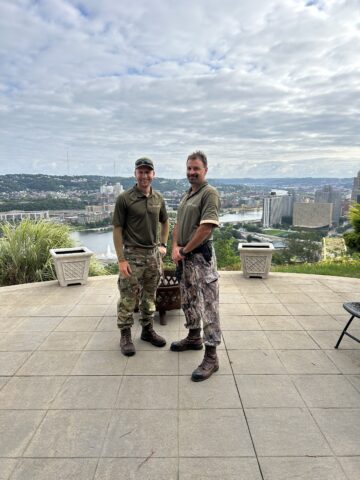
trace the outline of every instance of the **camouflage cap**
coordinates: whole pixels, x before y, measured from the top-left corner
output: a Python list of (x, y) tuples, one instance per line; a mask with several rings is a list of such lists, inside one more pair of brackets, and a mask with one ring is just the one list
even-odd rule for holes
[(143, 166), (148, 167), (153, 170), (154, 170), (154, 165), (151, 159), (146, 157), (143, 157), (136, 160), (135, 165), (135, 169), (136, 169)]

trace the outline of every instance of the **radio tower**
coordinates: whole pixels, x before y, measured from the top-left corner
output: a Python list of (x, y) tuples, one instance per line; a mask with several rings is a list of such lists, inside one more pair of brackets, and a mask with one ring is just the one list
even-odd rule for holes
[(69, 161), (68, 148), (67, 151), (67, 173), (68, 177), (70, 174), (70, 170)]

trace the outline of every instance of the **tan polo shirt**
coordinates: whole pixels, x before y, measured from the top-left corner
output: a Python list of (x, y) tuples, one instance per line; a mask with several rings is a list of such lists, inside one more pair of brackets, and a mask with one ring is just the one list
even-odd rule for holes
[[(177, 242), (179, 246), (185, 246), (190, 240), (199, 225), (206, 223), (210, 223), (217, 227), (219, 226), (219, 220), (220, 198), (217, 190), (206, 182), (195, 192), (192, 192), (191, 188), (186, 192), (181, 201), (178, 209), (177, 218)], [(212, 234), (210, 234), (206, 240), (212, 239)]]
[(168, 219), (164, 199), (160, 193), (152, 189), (149, 196), (144, 195), (136, 184), (135, 186), (119, 195), (117, 199), (113, 216), (113, 226), (121, 226), (123, 235), (123, 243), (125, 247), (129, 246), (133, 247), (152, 248), (158, 244), (159, 228), (159, 222), (164, 223)]

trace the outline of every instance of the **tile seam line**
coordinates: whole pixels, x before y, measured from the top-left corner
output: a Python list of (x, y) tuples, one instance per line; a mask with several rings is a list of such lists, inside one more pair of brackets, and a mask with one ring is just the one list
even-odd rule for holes
[(224, 345), (226, 353), (230, 366), (234, 383), (237, 391), (244, 417), (246, 424), (246, 425), (250, 438), (255, 455), (260, 475), (262, 480), (265, 480), (264, 474), (263, 474), (261, 466), (253, 437), (250, 428), (249, 422), (247, 416), (241, 396), (238, 384), (237, 384), (235, 375), (232, 364), (226, 344), (225, 340), (223, 340)]
[(128, 362), (129, 362), (129, 358), (127, 356), (125, 364), (123, 368), (122, 374), (120, 382), (114, 402), (112, 407), (110, 410), (109, 418), (107, 424), (104, 434), (101, 448), (99, 457), (98, 458), (94, 472), (93, 480), (96, 478), (96, 475), (99, 467), (100, 459), (104, 457), (102, 455), (103, 453), (108, 433), (109, 433), (110, 429), (111, 422), (114, 416), (116, 411), (115, 407), (117, 404), (118, 399), (122, 384), (123, 384), (125, 375), (124, 374), (126, 370)]

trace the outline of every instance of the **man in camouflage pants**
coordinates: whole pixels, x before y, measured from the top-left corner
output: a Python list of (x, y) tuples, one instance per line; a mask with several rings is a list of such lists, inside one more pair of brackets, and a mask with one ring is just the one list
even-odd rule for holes
[[(182, 271), (180, 283), (182, 307), (186, 318), (186, 326), (189, 330), (188, 336), (182, 340), (172, 343), (170, 349), (178, 352), (188, 350), (200, 350), (204, 339), (205, 347), (204, 361), (192, 372), (192, 381), (204, 381), (220, 368), (215, 348), (221, 343), (221, 333), (219, 319), (219, 298), (218, 275), (216, 268), (215, 252), (212, 246), (212, 232), (214, 228), (219, 226), (219, 210), (220, 204), (218, 191), (208, 184), (205, 179), (207, 171), (207, 158), (203, 152), (197, 151), (190, 155), (187, 160), (187, 177), (191, 186), (182, 199), (178, 209), (177, 222), (174, 229), (172, 259)], [(203, 340), (201, 336), (201, 323), (203, 327)]]
[[(120, 194), (117, 199), (113, 219), (113, 238), (119, 264), (119, 273), (118, 284), (120, 295), (117, 311), (117, 324), (121, 332), (120, 345), (122, 354), (129, 356), (136, 354), (131, 335), (131, 328), (134, 322), (133, 313), (139, 295), (140, 322), (142, 326), (141, 339), (159, 347), (165, 346), (166, 341), (153, 330), (153, 322), (156, 291), (160, 278), (161, 256), (166, 254), (166, 246), (169, 230), (169, 223), (164, 200), (160, 193), (152, 189), (151, 184), (155, 174), (153, 162), (148, 158), (142, 157), (135, 162), (135, 176), (137, 183), (134, 187)], [(159, 221), (160, 223), (160, 246), (158, 242)]]

